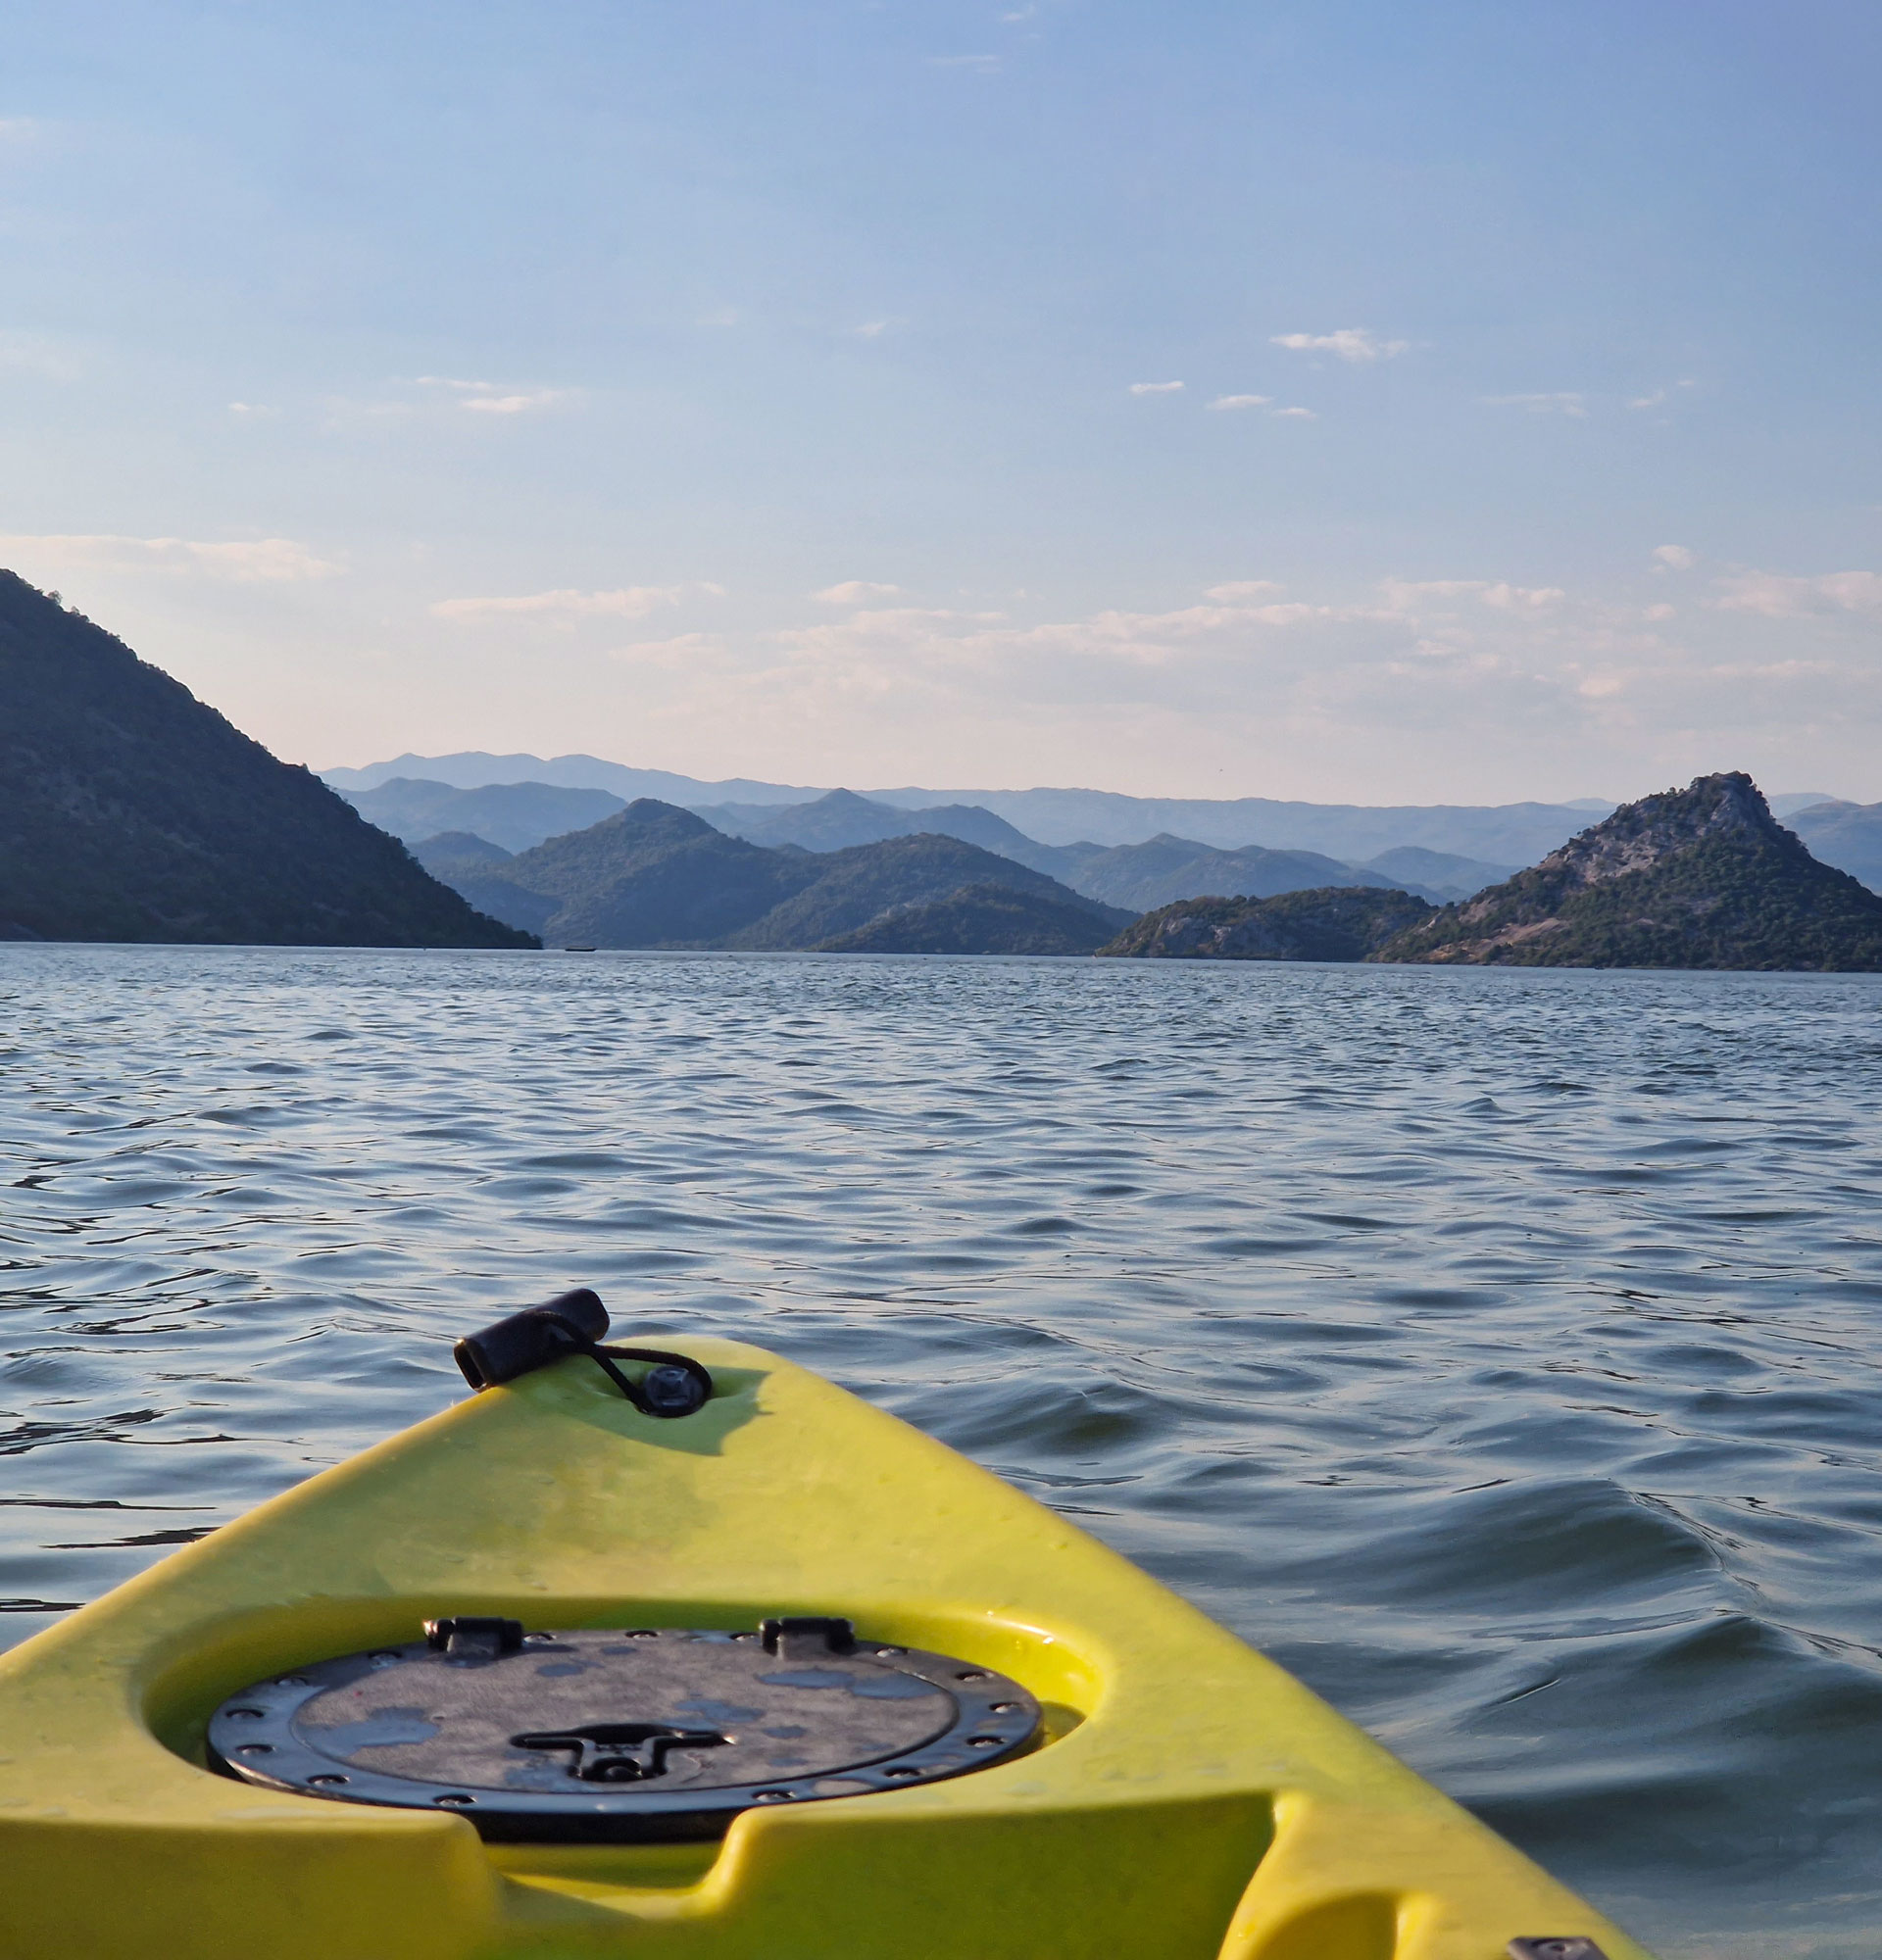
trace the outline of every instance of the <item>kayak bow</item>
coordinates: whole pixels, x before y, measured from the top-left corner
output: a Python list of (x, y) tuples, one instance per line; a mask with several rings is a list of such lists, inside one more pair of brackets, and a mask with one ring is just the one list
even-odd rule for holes
[[(0, 1658), (0, 1950), (13, 1960), (1648, 1960), (1642, 1949), (1277, 1668), (1075, 1528), (928, 1438), (771, 1353), (720, 1341), (619, 1364), (635, 1399), (591, 1361), (591, 1330), (547, 1337), (546, 1360), (263, 1505)], [(479, 1684), (541, 1677), (544, 1714), (513, 1735)], [(449, 1722), (477, 1724), (485, 1766), (433, 1760)], [(644, 1686), (682, 1666), (721, 1684), (683, 1704)], [(508, 1805), (515, 1830), (471, 1814)]]

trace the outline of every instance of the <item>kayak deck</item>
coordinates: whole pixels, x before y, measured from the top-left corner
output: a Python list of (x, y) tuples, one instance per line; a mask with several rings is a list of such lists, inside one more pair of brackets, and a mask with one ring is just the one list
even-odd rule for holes
[[(1275, 1666), (1069, 1524), (946, 1448), (807, 1371), (751, 1347), (699, 1340), (683, 1347), (713, 1372), (717, 1393), (697, 1415), (662, 1422), (631, 1406), (577, 1359), (488, 1391), (299, 1486), (0, 1658), (0, 1949), (15, 1960), (145, 1959), (395, 1960), (1500, 1960), (1513, 1940), (1583, 1936), (1610, 1960), (1648, 1960), (1642, 1949)], [(957, 1656), (1019, 1682), (1042, 1706), (1045, 1740), (1028, 1754), (922, 1787), (744, 1811), (718, 1841), (635, 1844), (485, 1843), (462, 1816), (359, 1805), (253, 1788), (206, 1768), (205, 1728), (223, 1699), (266, 1675), (414, 1637), (426, 1618), (506, 1615), (534, 1628), (751, 1628), (768, 1615), (844, 1615), (867, 1640)]]

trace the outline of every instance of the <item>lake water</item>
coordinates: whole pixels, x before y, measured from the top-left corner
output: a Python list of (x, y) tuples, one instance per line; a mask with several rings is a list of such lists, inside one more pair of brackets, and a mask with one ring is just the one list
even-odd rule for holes
[(727, 1333), (780, 1349), (905, 1416), (1060, 1509), (1234, 1627), (1673, 1960), (1871, 1960), (1882, 1947), (1882, 978), (1607, 974), (1039, 960), (436, 954), (0, 946), (0, 1406), (1, 1632), (20, 1639), (215, 1525), (456, 1397), (450, 1340), (505, 1308), (587, 1282), (628, 1330)]

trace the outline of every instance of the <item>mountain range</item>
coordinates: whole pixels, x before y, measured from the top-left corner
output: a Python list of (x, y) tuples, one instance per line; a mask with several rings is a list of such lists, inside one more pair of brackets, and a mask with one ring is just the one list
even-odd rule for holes
[[(760, 845), (826, 852), (916, 834), (948, 835), (1044, 873), (1085, 896), (1134, 912), (1205, 893), (1271, 894), (1333, 883), (1408, 889), (1437, 904), (1464, 896), (1508, 875), (1514, 867), (1406, 846), (1357, 866), (1315, 853), (1246, 846), (1230, 851), (1164, 834), (1132, 845), (1043, 845), (976, 805), (953, 805), (909, 811), (838, 789), (807, 804), (706, 806), (694, 811), (717, 830)], [(426, 863), (437, 858), (436, 836), (470, 836), (520, 852), (623, 807), (607, 792), (529, 783), (457, 790), (443, 784), (397, 777), (373, 789), (341, 791), (369, 819), (404, 838)], [(464, 856), (456, 845), (444, 857)]]
[[(512, 855), (483, 839), (458, 832), (418, 846), (420, 859), (483, 911), (558, 943), (623, 948), (699, 948), (724, 950), (831, 950), (900, 913), (894, 932), (905, 942), (932, 927), (951, 947), (971, 933), (960, 904), (947, 920), (914, 921), (913, 912), (972, 895), (981, 932), (971, 951), (1093, 951), (1135, 915), (1091, 900), (1038, 871), (961, 840), (934, 834), (904, 835), (821, 853), (791, 845), (774, 848), (728, 836), (688, 810), (643, 798), (592, 826)], [(928, 945), (899, 945), (880, 950), (933, 951)]]
[[(866, 800), (903, 809), (927, 811), (966, 804), (991, 812), (1038, 843), (1117, 845), (1144, 842), (1164, 831), (1227, 850), (1257, 843), (1268, 849), (1312, 851), (1345, 862), (1361, 862), (1407, 845), (1508, 865), (1528, 862), (1615, 806), (1599, 798), (1563, 805), (1355, 807), (1264, 799), (1143, 798), (1088, 789), (933, 790), (914, 786), (867, 791)], [(740, 781), (706, 782), (666, 771), (638, 769), (583, 755), (548, 759), (463, 753), (434, 759), (410, 755), (358, 769), (336, 768), (323, 772), (330, 785), (347, 793), (369, 792), (403, 778), (466, 789), (523, 783), (608, 791), (625, 801), (645, 796), (701, 811), (717, 823), (720, 812), (817, 802), (828, 789)]]
[[(553, 760), (466, 754), (329, 771), (329, 779), (372, 821), (415, 845), (444, 831), (468, 831), (517, 851), (595, 820), (642, 794), (693, 810), (721, 831), (760, 843), (828, 850), (924, 830), (954, 836), (999, 853), (1110, 902), (1142, 907), (1228, 890), (1263, 894), (1329, 883), (1387, 883), (1442, 904), (1468, 896), (1556, 848), (1615, 806), (1595, 799), (1564, 805), (1369, 808), (1274, 802), (1138, 799), (1092, 791), (941, 792), (914, 789), (859, 794), (745, 781), (714, 783), (574, 756)], [(1771, 797), (1773, 814), (1791, 821), (1820, 858), (1882, 890), (1882, 805), (1858, 806), (1808, 791)], [(1250, 858), (1235, 865), (1207, 859), (1250, 851), (1304, 854), (1298, 862)], [(1157, 845), (1155, 856), (1096, 862), (1103, 850)]]

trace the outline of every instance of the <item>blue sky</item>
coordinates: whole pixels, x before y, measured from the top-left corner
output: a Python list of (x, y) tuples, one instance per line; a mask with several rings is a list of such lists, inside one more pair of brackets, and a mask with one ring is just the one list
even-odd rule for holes
[(459, 748), (584, 750), (709, 777), (1463, 802), (1639, 793), (1712, 767), (1750, 766), (1768, 786), (1882, 799), (1882, 514), (1876, 350), (1882, 11), (1860, 4), (1080, 5), (84, 5), (16, 8), (0, 81), (0, 559), (113, 627), (287, 758), (319, 765)]

